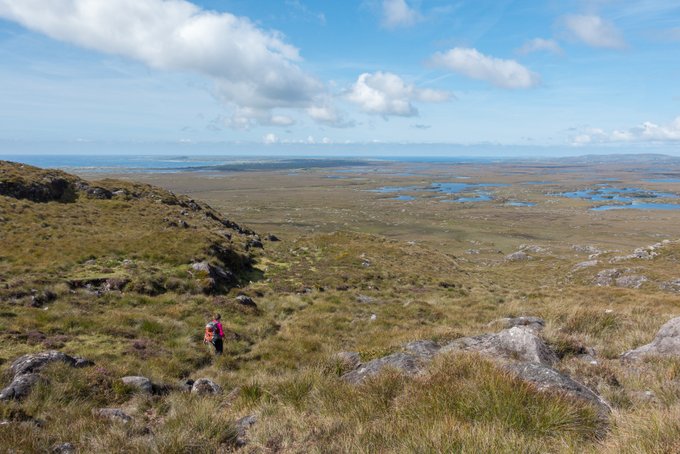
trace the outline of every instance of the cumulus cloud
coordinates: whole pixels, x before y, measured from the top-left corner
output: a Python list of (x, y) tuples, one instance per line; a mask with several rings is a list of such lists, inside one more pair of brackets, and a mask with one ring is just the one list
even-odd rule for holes
[(382, 25), (388, 28), (408, 27), (413, 25), (422, 19), (420, 13), (413, 8), (409, 6), (406, 0), (382, 0)]
[(670, 124), (661, 125), (651, 122), (645, 122), (638, 126), (632, 128), (621, 130), (615, 130), (608, 132), (598, 128), (589, 128), (572, 138), (573, 145), (584, 145), (594, 143), (648, 142), (680, 142), (680, 117), (676, 117)]
[(323, 103), (325, 104), (316, 105), (309, 107), (306, 111), (309, 116), (318, 123), (337, 128), (346, 128), (355, 126), (355, 122), (352, 121), (345, 118), (344, 115), (328, 103)]
[(415, 101), (430, 102), (442, 102), (451, 99), (452, 95), (448, 92), (429, 89), (421, 89), (406, 83), (398, 76), (391, 73), (377, 72), (372, 74), (364, 73), (360, 75), (347, 96), (348, 100), (358, 105), (364, 112), (386, 116), (414, 116), (418, 114), (417, 110), (411, 103)]
[(230, 14), (206, 11), (185, 0), (118, 0), (114, 1), (92, 0), (0, 0), (0, 17), (17, 22), (28, 28), (53, 38), (86, 48), (137, 60), (153, 68), (164, 70), (190, 71), (215, 79), (217, 96), (226, 103), (254, 111), (261, 111), (276, 108), (307, 107), (324, 88), (320, 82), (303, 71), (297, 64), (300, 60), (298, 49), (286, 42), (281, 34), (261, 29), (248, 19)]
[(621, 33), (611, 22), (607, 21), (596, 15), (568, 15), (563, 18), (564, 27), (571, 37), (588, 45), (593, 47), (617, 49), (621, 49), (625, 47), (625, 42)]
[(536, 38), (526, 42), (523, 46), (516, 50), (518, 53), (524, 55), (536, 52), (547, 52), (552, 53), (560, 56), (563, 52), (561, 48), (557, 42), (550, 39)]
[(268, 145), (275, 144), (279, 142), (279, 137), (272, 133), (269, 133), (264, 136), (263, 137), (263, 143)]
[(531, 88), (541, 83), (539, 75), (531, 71), (516, 61), (503, 59), (487, 56), (472, 48), (461, 48), (457, 47), (445, 52), (438, 52), (431, 58), (430, 62), (433, 66), (447, 69), (473, 79), (483, 80), (502, 88), (518, 89), (523, 88)]

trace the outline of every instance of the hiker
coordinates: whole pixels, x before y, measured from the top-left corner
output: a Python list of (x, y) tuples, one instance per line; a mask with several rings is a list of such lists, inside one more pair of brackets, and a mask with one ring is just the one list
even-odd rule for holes
[(206, 325), (205, 333), (204, 338), (204, 343), (211, 343), (215, 348), (215, 355), (221, 355), (223, 351), (223, 342), (224, 334), (223, 327), (220, 321), (221, 319), (221, 314), (216, 314), (213, 320)]

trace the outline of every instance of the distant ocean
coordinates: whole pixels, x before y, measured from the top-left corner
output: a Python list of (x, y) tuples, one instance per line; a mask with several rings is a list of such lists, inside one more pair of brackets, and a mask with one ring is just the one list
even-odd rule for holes
[(436, 162), (459, 163), (487, 163), (499, 160), (489, 158), (455, 157), (368, 157), (364, 158), (350, 157), (346, 158), (322, 156), (172, 156), (96, 155), (0, 155), (0, 160), (14, 161), (43, 168), (55, 168), (67, 171), (91, 173), (173, 173), (187, 171), (199, 171), (224, 170), (224, 167), (246, 167), (258, 163), (269, 163), (287, 161), (292, 161), (296, 163), (312, 162), (320, 160), (333, 160), (341, 167), (348, 166), (365, 165), (369, 162), (374, 163), (382, 162), (431, 163)]

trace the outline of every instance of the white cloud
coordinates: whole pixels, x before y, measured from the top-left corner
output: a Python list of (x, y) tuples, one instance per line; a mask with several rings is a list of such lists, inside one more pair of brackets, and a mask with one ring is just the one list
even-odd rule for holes
[(422, 17), (415, 9), (411, 8), (405, 0), (382, 0), (382, 25), (388, 28), (408, 27), (413, 25), (422, 19)]
[(512, 89), (529, 88), (536, 86), (541, 83), (539, 75), (533, 72), (514, 60), (508, 60), (487, 56), (472, 48), (460, 48), (456, 47), (444, 53), (438, 52), (430, 60), (431, 64), (437, 67), (445, 68), (473, 79), (482, 80), (489, 82), (499, 87)]
[(306, 110), (307, 114), (314, 120), (319, 123), (329, 126), (339, 128), (346, 128), (355, 126), (355, 122), (347, 119), (333, 107), (327, 103), (311, 106)]
[(419, 113), (412, 103), (413, 101), (432, 102), (442, 102), (451, 99), (452, 95), (448, 92), (429, 89), (420, 89), (411, 84), (407, 84), (398, 76), (391, 73), (377, 72), (372, 74), (364, 73), (360, 75), (348, 94), (347, 98), (352, 102), (359, 105), (364, 112), (386, 116), (414, 116)]
[(264, 136), (263, 137), (263, 143), (269, 145), (274, 144), (279, 142), (279, 137), (272, 133), (269, 133)]
[(596, 15), (568, 15), (563, 18), (564, 25), (570, 36), (590, 46), (603, 48), (620, 49), (624, 48), (626, 44), (621, 33), (612, 23), (607, 21)]
[(665, 125), (661, 125), (650, 122), (645, 122), (638, 126), (623, 130), (614, 130), (609, 132), (596, 128), (587, 129), (573, 138), (572, 141), (574, 145), (582, 145), (592, 143), (649, 142), (680, 142), (680, 116), (674, 119), (671, 123)]
[(286, 43), (280, 33), (261, 29), (248, 19), (230, 14), (206, 11), (185, 0), (20, 0), (0, 0), (0, 17), (17, 22), (30, 29), (75, 45), (136, 60), (156, 69), (194, 72), (215, 79), (217, 96), (225, 102), (245, 109), (262, 110), (284, 107), (308, 107), (324, 88), (320, 82), (303, 71), (296, 63), (300, 60), (298, 49)]
[(547, 52), (559, 55), (563, 53), (562, 49), (556, 41), (549, 39), (537, 38), (528, 41), (521, 47), (516, 51), (520, 54), (525, 55), (530, 53), (539, 52)]

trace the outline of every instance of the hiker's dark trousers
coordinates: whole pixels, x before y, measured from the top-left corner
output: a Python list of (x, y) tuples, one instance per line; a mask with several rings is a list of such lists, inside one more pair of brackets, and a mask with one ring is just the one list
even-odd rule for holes
[(216, 355), (221, 355), (223, 351), (223, 341), (220, 337), (220, 339), (215, 339), (213, 340), (213, 344), (215, 347), (215, 351)]

